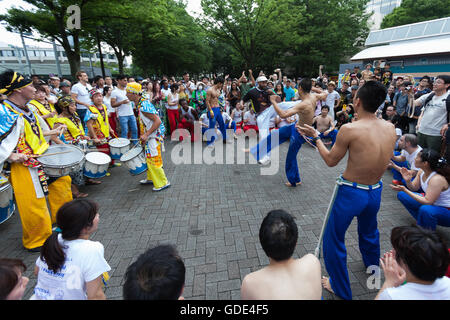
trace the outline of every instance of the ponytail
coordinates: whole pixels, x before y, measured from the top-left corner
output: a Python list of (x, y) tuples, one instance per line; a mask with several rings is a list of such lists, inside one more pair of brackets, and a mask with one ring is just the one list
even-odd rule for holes
[(93, 225), (93, 221), (98, 211), (98, 206), (95, 202), (85, 199), (78, 199), (66, 203), (58, 209), (56, 222), (60, 230), (53, 232), (51, 236), (47, 239), (41, 249), (41, 260), (46, 262), (50, 270), (56, 273), (62, 268), (65, 262), (66, 256), (64, 251), (67, 247), (60, 244), (58, 237), (60, 231), (63, 240), (75, 240), (79, 238), (83, 229)]
[(55, 231), (45, 242), (41, 249), (40, 259), (45, 262), (48, 266), (49, 270), (53, 271), (55, 273), (61, 269), (64, 264), (66, 256), (63, 249), (65, 248), (59, 243), (58, 238), (59, 233)]

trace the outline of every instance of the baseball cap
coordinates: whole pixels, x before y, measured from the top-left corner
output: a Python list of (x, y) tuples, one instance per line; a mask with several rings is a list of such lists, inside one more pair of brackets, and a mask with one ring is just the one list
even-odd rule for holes
[(331, 85), (335, 87), (336, 87), (336, 85), (334, 81), (329, 81), (328, 83), (329, 87)]
[(359, 87), (356, 85), (355, 85), (351, 87), (351, 90), (358, 90)]
[(261, 82), (268, 81), (268, 80), (265, 76), (261, 76), (257, 78), (256, 81), (257, 82)]

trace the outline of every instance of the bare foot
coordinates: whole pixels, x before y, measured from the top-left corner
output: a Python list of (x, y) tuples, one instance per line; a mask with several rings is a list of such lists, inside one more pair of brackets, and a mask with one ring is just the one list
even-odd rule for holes
[(334, 294), (334, 292), (332, 288), (328, 277), (322, 276), (322, 280), (321, 280), (323, 288), (330, 292)]
[[(286, 182), (285, 185), (289, 187), (294, 187), (290, 182)], [(300, 182), (296, 183), (296, 186), (298, 186), (302, 184), (303, 183)]]

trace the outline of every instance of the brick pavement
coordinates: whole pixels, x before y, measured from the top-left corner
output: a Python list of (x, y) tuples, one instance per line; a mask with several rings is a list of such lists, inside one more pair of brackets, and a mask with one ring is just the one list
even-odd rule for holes
[[(131, 176), (124, 166), (111, 169), (111, 176), (103, 178), (102, 185), (82, 188), (100, 205), (100, 222), (98, 231), (90, 239), (102, 242), (105, 248), (105, 257), (112, 269), (106, 292), (107, 299), (122, 299), (123, 276), (128, 266), (146, 249), (155, 245), (168, 243), (175, 244), (186, 265), (186, 280), (184, 294), (185, 299), (240, 299), (240, 285), (244, 276), (268, 264), (268, 260), (259, 243), (258, 234), (261, 221), (268, 211), (281, 208), (294, 215), (299, 229), (299, 238), (294, 257), (299, 257), (314, 251), (336, 178), (344, 169), (345, 159), (335, 168), (328, 168), (314, 149), (305, 145), (298, 156), (303, 184), (296, 188), (284, 187), (285, 178), (284, 167), (288, 143), (280, 147), (280, 168), (278, 174), (271, 176), (260, 176), (260, 166), (255, 164), (237, 165), (175, 165), (169, 160), (174, 143), (166, 141), (166, 151), (163, 155), (165, 171), (172, 184), (171, 188), (158, 193), (153, 193), (151, 186), (141, 186), (138, 181), (145, 176)], [(22, 246), (20, 218), (16, 211), (11, 219), (0, 225), (0, 257), (22, 258), (28, 268), (25, 274), (31, 278), (24, 298), (30, 298), (36, 279), (32, 272), (38, 254), (25, 251)], [(382, 203), (378, 217), (382, 252), (391, 249), (389, 238), (392, 227), (412, 224), (414, 220), (396, 199), (395, 193), (389, 187), (385, 187), (382, 194)], [(349, 273), (354, 299), (373, 299), (378, 291), (368, 289), (366, 283), (368, 277), (359, 252), (355, 218), (346, 235)], [(438, 227), (437, 231), (450, 240), (450, 229)], [(323, 295), (326, 300), (338, 298), (324, 290)], [(383, 178), (386, 184), (393, 178), (388, 171)]]

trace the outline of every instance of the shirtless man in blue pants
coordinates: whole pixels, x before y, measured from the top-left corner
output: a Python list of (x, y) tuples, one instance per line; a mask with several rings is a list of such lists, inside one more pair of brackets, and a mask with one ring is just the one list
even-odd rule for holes
[(382, 187), (381, 178), (390, 162), (397, 139), (394, 126), (390, 123), (377, 118), (375, 113), (386, 97), (386, 90), (383, 85), (375, 81), (367, 81), (356, 93), (353, 104), (358, 116), (358, 121), (343, 125), (339, 131), (334, 146), (329, 150), (320, 139), (316, 130), (307, 124), (296, 127), (302, 135), (311, 136), (315, 140), (319, 153), (329, 167), (335, 167), (349, 151), (347, 166), (343, 174), (339, 177), (331, 199), (328, 221), (324, 230), (323, 243), (323, 255), (326, 268), (330, 278), (323, 277), (322, 283), (324, 288), (347, 300), (352, 299), (352, 295), (347, 268), (347, 254), (345, 244), (345, 234), (354, 217), (357, 217), (358, 223), (359, 246), (366, 268), (372, 265), (378, 266), (380, 257), (379, 231), (377, 225), (377, 214), (380, 206)]

